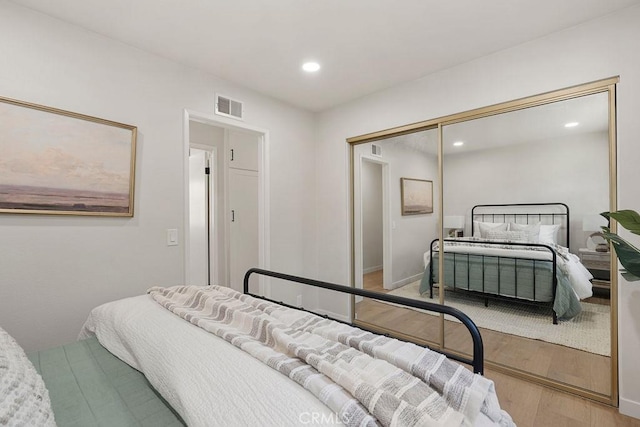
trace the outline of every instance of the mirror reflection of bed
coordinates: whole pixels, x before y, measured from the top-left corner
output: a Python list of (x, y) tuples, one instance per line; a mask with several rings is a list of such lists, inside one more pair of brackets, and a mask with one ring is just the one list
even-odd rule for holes
[[(612, 392), (610, 271), (611, 255), (601, 245), (596, 252), (592, 236), (604, 224), (598, 221), (599, 213), (610, 209), (608, 103), (607, 93), (599, 93), (443, 126), (443, 236), (463, 239), (473, 237), (472, 207), (479, 204), (515, 204), (560, 202), (570, 207), (570, 215), (554, 220), (551, 216), (492, 218), (473, 218), (479, 222), (506, 224), (505, 230), (495, 230), (491, 240), (527, 239), (534, 234), (540, 239), (540, 225), (547, 234), (554, 223), (559, 223), (561, 269), (583, 269), (588, 275), (581, 291), (576, 291), (569, 285), (564, 294), (574, 296), (574, 312), (559, 316), (558, 325), (552, 321), (555, 292), (550, 282), (545, 286), (540, 278), (545, 275), (529, 266), (520, 265), (515, 278), (506, 279), (505, 265), (500, 266), (503, 287), (516, 280), (524, 295), (514, 298), (513, 291), (479, 293), (461, 292), (445, 279), (447, 289), (441, 299), (439, 286), (434, 287), (432, 299), (427, 289), (420, 289), (421, 275), (416, 279), (414, 262), (423, 270), (430, 243), (439, 237), (438, 229), (429, 221), (437, 221), (437, 208), (432, 215), (424, 215), (421, 233), (400, 237), (394, 232), (408, 220), (421, 221), (417, 218), (403, 218), (391, 198), (390, 219), (393, 245), (392, 280), (386, 283), (380, 274), (363, 274), (363, 280), (370, 289), (459, 307), (477, 323), (482, 333), (487, 361), (528, 375), (551, 380), (568, 388), (609, 397)], [(433, 343), (440, 342), (438, 317), (365, 300), (356, 302), (357, 320)], [(456, 322), (444, 320), (444, 349), (468, 354), (472, 344)], [(403, 143), (415, 150), (416, 137), (408, 134), (377, 142), (384, 154)], [(430, 156), (437, 161), (437, 129), (429, 139), (429, 131), (422, 132), (423, 149), (421, 155)], [(403, 250), (401, 241), (422, 241), (424, 250)], [(360, 153), (366, 153), (372, 143), (354, 146), (354, 165)], [(541, 294), (526, 295), (527, 275)], [(400, 164), (390, 161), (390, 170), (412, 168), (407, 159)], [(457, 263), (457, 276), (468, 274), (462, 263)], [(482, 267), (476, 273), (491, 276), (491, 272)], [(497, 286), (496, 280), (487, 280), (486, 287)], [(454, 275), (445, 265), (445, 277)], [(571, 267), (566, 267), (565, 259), (571, 259)], [(434, 177), (434, 194), (438, 180)], [(489, 239), (486, 234), (477, 239)], [(402, 268), (396, 256), (402, 258)], [(564, 127), (572, 122), (578, 125)]]

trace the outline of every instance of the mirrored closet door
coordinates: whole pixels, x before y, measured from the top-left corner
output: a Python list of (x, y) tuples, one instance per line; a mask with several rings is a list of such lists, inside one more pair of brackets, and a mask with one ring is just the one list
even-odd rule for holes
[[(350, 139), (352, 145), (354, 250), (354, 285), (382, 292), (454, 306), (469, 315), (482, 331), (487, 367), (610, 404), (617, 404), (616, 265), (610, 250), (598, 232), (606, 222), (599, 214), (616, 208), (615, 157), (615, 78)], [(472, 341), (466, 329), (450, 318), (366, 300), (354, 300), (355, 322), (440, 348), (451, 354), (470, 355)], [(424, 190), (424, 180), (433, 182), (433, 213), (413, 208), (402, 193), (408, 183)], [(371, 195), (370, 181), (381, 183), (380, 197)], [(379, 246), (383, 248), (378, 262), (371, 257)], [(382, 234), (373, 233), (373, 217)]]

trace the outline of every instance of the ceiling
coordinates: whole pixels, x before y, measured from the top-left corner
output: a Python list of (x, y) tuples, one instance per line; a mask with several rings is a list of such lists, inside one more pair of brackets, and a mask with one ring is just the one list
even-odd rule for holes
[[(594, 133), (600, 134), (604, 144), (608, 146), (609, 112), (608, 93), (603, 92), (495, 115), (449, 125), (443, 128), (444, 152), (448, 154), (467, 153), (473, 151), (490, 149), (519, 144), (552, 142), (556, 144), (566, 141), (574, 141), (576, 136)], [(461, 141), (465, 144), (460, 147), (452, 146), (455, 141)], [(575, 127), (565, 127), (565, 123), (578, 123)]]
[[(352, 100), (579, 24), (639, 3), (640, 0), (401, 0), (161, 0), (55, 0), (11, 0), (16, 3), (142, 49), (196, 68), (298, 107), (313, 111), (322, 111)], [(316, 60), (323, 67), (315, 75), (301, 72), (302, 62)]]
[[(523, 109), (443, 126), (443, 146), (445, 155), (463, 154), (472, 152), (522, 144), (553, 142), (554, 144), (575, 141), (575, 137), (587, 134), (600, 134), (604, 144), (608, 144), (609, 114), (609, 105), (608, 94), (603, 92)], [(411, 149), (437, 156), (438, 140), (438, 132), (436, 128), (389, 138), (374, 142), (384, 148), (396, 144)], [(571, 122), (577, 123), (577, 126), (568, 128), (564, 125)], [(452, 144), (457, 141), (462, 141), (464, 145), (457, 147)]]

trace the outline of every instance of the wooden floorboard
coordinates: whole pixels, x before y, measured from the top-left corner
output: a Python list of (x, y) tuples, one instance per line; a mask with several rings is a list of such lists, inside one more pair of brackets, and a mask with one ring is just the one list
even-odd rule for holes
[(620, 414), (616, 408), (539, 385), (487, 369), (485, 373), (486, 377), (494, 381), (498, 397), (501, 407), (509, 413), (518, 427), (561, 427), (565, 426), (596, 427), (640, 427), (640, 420), (626, 416)]
[[(487, 368), (484, 375), (494, 381), (501, 407), (509, 413), (519, 427), (564, 426), (615, 427), (640, 427), (640, 420), (621, 415), (616, 408), (504, 374)], [(485, 347), (485, 359), (517, 367), (541, 375), (567, 382), (574, 385), (606, 394), (610, 388), (610, 358), (562, 346), (488, 330), (481, 329)], [(439, 317), (425, 314), (365, 299), (355, 307), (359, 320), (368, 322), (426, 340), (438, 341)], [(471, 351), (471, 341), (465, 328), (457, 323), (446, 322), (446, 346), (459, 350)], [(387, 293), (382, 286), (382, 270), (364, 276), (364, 289)], [(606, 299), (594, 300), (588, 302), (607, 303)]]

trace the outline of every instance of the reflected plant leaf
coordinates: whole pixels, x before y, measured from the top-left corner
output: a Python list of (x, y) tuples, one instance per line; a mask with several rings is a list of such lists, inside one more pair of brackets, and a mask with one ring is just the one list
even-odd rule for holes
[[(615, 251), (616, 256), (626, 271), (622, 275), (629, 281), (635, 281), (640, 280), (640, 250), (627, 241), (616, 234), (611, 232), (608, 227), (602, 227), (603, 231), (603, 235), (611, 244)], [(624, 228), (635, 234), (640, 235), (640, 216), (637, 212), (630, 210), (622, 210), (615, 212), (604, 212), (601, 215), (608, 219), (615, 219)]]
[(609, 220), (613, 219), (617, 221), (622, 227), (635, 234), (640, 235), (640, 214), (632, 210), (621, 210), (614, 212), (605, 212), (600, 214)]

